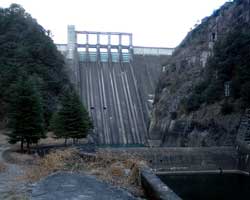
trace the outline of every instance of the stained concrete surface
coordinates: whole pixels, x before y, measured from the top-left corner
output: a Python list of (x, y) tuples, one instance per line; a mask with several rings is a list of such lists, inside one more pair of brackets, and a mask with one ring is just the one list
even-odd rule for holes
[(81, 98), (93, 121), (94, 125), (94, 132), (96, 136), (96, 141), (98, 144), (111, 145), (129, 145), (134, 144), (139, 145), (147, 143), (147, 126), (149, 122), (150, 113), (154, 96), (155, 86), (162, 69), (161, 63), (169, 57), (163, 56), (134, 56), (134, 60), (130, 63), (88, 62), (79, 62), (79, 70), (76, 72), (79, 76), (79, 83)]
[(93, 176), (87, 175), (82, 174), (82, 175), (76, 173), (62, 172), (57, 173), (53, 174), (42, 180), (33, 187), (31, 200), (36, 200), (94, 200), (134, 200), (138, 199), (134, 197), (131, 194), (124, 190), (110, 185), (107, 183), (99, 181)]

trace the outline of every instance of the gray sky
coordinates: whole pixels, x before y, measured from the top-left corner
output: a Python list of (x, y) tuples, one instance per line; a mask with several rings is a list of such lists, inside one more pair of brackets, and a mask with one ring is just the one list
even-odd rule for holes
[(53, 38), (56, 43), (66, 43), (67, 37), (67, 25), (70, 24), (76, 25), (76, 30), (99, 31), (129, 32), (133, 33), (133, 41), (134, 45), (147, 46), (172, 47), (177, 46), (196, 23), (203, 18), (212, 14), (214, 10), (224, 4), (228, 0), (125, 0), (52, 0), (0, 0), (0, 7), (7, 7), (12, 3), (16, 3), (20, 4), (46, 29), (50, 29), (54, 36)]

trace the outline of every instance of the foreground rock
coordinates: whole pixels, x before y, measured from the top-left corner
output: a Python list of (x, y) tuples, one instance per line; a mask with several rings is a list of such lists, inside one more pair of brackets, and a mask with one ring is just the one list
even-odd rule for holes
[(88, 175), (80, 175), (76, 173), (59, 172), (54, 174), (53, 174), (46, 178), (42, 180), (36, 185), (34, 187), (32, 191), (32, 195), (31, 199), (34, 200), (66, 200), (137, 200), (131, 194), (121, 189), (119, 189), (104, 182), (98, 181), (95, 177)]

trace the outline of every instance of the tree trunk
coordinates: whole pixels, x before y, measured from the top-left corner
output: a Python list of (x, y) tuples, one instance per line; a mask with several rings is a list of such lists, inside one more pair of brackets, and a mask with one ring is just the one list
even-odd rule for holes
[(22, 136), (21, 141), (21, 151), (23, 154), (24, 144), (24, 138)]
[(65, 138), (65, 142), (64, 143), (66, 147), (67, 145), (67, 138)]
[(31, 140), (27, 139), (27, 151), (30, 152), (30, 141)]

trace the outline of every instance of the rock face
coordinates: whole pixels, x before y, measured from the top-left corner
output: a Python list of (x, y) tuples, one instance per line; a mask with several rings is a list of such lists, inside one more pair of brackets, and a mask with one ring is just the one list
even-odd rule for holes
[(32, 195), (31, 199), (34, 200), (77, 200), (75, 199), (84, 200), (135, 200), (137, 199), (127, 192), (121, 189), (116, 188), (106, 183), (98, 181), (97, 179), (92, 176), (86, 175), (81, 175), (74, 173), (70, 173), (63, 172), (57, 173), (52, 175), (41, 181), (34, 187), (32, 191)]
[(233, 2), (227, 2), (218, 10), (214, 12), (212, 16), (204, 18), (201, 23), (193, 30), (187, 36), (175, 51), (171, 59), (165, 65), (165, 71), (161, 76), (160, 80), (157, 86), (149, 132), (151, 144), (160, 144), (164, 146), (222, 146), (234, 144), (238, 126), (239, 126), (241, 114), (239, 110), (228, 115), (222, 115), (220, 111), (221, 109), (221, 101), (211, 105), (203, 105), (196, 112), (187, 113), (183, 111), (183, 107), (182, 100), (190, 95), (195, 86), (204, 79), (204, 75), (208, 58), (213, 55), (213, 51), (214, 43), (219, 40), (240, 23), (250, 24), (250, 0), (236, 0)]

